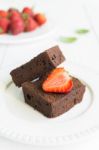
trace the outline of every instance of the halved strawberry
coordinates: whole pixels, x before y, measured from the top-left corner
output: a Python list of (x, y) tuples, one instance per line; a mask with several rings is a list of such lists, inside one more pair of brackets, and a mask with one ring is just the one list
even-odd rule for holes
[(64, 68), (57, 68), (55, 69), (49, 74), (47, 78), (43, 83), (42, 87), (45, 92), (49, 92), (62, 93), (66, 93), (72, 90), (73, 86), (73, 82), (71, 77), (69, 75), (65, 70)]

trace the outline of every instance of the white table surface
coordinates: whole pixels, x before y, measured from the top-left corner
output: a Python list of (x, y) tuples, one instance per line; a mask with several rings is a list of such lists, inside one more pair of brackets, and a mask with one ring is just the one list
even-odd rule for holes
[[(56, 25), (57, 23), (61, 27), (57, 34), (55, 33), (56, 35), (52, 37), (48, 37), (48, 39), (45, 39), (38, 42), (40, 43), (33, 43), (17, 45), (0, 45), (0, 68), (6, 68), (10, 71), (12, 68), (13, 70), (13, 64), (15, 67), (17, 62), (17, 64), (21, 64), (26, 58), (26, 60), (31, 58), (35, 55), (43, 50), (52, 46), (52, 45), (59, 44), (63, 52), (67, 58), (67, 61), (72, 61), (76, 63), (79, 63), (93, 69), (93, 71), (95, 71), (99, 72), (99, 45), (98, 41), (99, 31), (99, 21), (98, 16), (99, 12), (98, 5), (98, 0), (96, 1), (88, 1), (90, 0), (84, 1), (77, 1), (70, 0), (72, 1), (64, 0), (46, 0), (41, 0), (41, 3), (38, 2), (40, 0), (37, 0), (37, 2), (44, 7), (45, 11), (51, 15), (55, 14), (54, 15), (55, 20), (56, 18)], [(14, 142), (11, 141), (2, 137), (0, 137), (0, 150), (31, 150), (35, 149), (39, 150), (46, 149), (61, 149), (76, 150), (80, 149), (81, 150), (85, 149), (90, 150), (88, 149), (93, 150), (93, 149), (98, 150), (99, 148), (99, 132), (93, 134), (90, 138), (91, 139), (86, 139), (81, 142), (70, 145), (55, 148), (51, 147), (45, 148), (39, 148)], [(72, 44), (63, 44), (60, 42), (58, 40), (59, 35), (73, 35), (78, 37), (78, 41), (76, 43)], [(85, 36), (79, 36), (74, 33), (74, 30), (80, 28), (80, 27), (84, 27), (89, 29), (91, 31)], [(87, 9), (87, 12), (84, 10)], [(27, 0), (26, 3), (28, 3)]]

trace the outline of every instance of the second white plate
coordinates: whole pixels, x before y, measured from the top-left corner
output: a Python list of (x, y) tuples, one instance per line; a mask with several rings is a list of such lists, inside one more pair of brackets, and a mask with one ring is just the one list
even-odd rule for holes
[(47, 19), (47, 23), (44, 24), (46, 25), (43, 25), (34, 31), (25, 33), (22, 33), (18, 35), (13, 36), (15, 35), (3, 34), (5, 35), (0, 35), (0, 43), (3, 44), (13, 44), (22, 43), (33, 42), (31, 43), (35, 42), (39, 42), (39, 40), (43, 39), (53, 34), (56, 30), (56, 28), (53, 20), (48, 18)]

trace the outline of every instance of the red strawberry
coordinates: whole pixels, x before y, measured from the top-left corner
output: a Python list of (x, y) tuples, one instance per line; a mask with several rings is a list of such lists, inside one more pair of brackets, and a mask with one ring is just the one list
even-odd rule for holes
[(31, 8), (27, 7), (25, 7), (22, 12), (23, 13), (30, 15), (28, 16), (33, 16), (34, 14)]
[(16, 10), (9, 10), (9, 18), (12, 20), (16, 20), (16, 19), (21, 17), (20, 13)]
[(8, 14), (9, 13), (3, 10), (0, 10), (0, 18), (3, 17), (3, 18), (7, 18)]
[(8, 19), (6, 18), (0, 18), (0, 34), (6, 33), (8, 31), (9, 23), (10, 23)]
[(42, 87), (45, 92), (49, 92), (62, 93), (66, 93), (70, 91), (71, 91), (71, 90), (73, 86), (73, 82), (71, 78), (67, 72), (66, 72), (64, 68), (57, 68), (55, 69), (49, 74), (47, 78), (44, 82), (42, 86)]
[(39, 13), (35, 15), (34, 18), (37, 22), (40, 26), (41, 25), (45, 23), (47, 21), (45, 16), (46, 15)]
[(14, 8), (9, 8), (8, 10), (9, 14), (10, 12), (15, 11), (19, 12), (18, 9)]
[(29, 15), (25, 13), (21, 13), (21, 17), (22, 15), (23, 20), (27, 20), (29, 17)]
[(31, 18), (33, 17), (29, 17), (24, 21), (25, 25), (25, 31), (31, 31), (35, 30), (38, 26), (37, 22), (33, 19)]
[(18, 18), (16, 19), (11, 21), (10, 30), (13, 35), (16, 35), (24, 31), (24, 23), (22, 19), (23, 18)]

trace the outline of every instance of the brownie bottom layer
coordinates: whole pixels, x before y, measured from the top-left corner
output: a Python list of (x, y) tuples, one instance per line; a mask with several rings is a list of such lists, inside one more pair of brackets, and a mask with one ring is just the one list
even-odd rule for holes
[(73, 87), (72, 91), (66, 94), (52, 93), (47, 93), (43, 91), (41, 87), (42, 83), (41, 81), (37, 81), (33, 83), (29, 82), (22, 84), (23, 91), (25, 99), (25, 102), (46, 116), (50, 118), (56, 117), (66, 112), (72, 108), (74, 106), (82, 101), (85, 90), (85, 86), (78, 80), (79, 79), (73, 78), (74, 87)]

